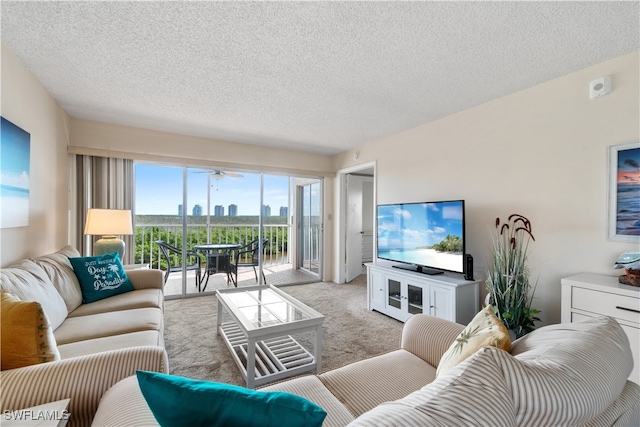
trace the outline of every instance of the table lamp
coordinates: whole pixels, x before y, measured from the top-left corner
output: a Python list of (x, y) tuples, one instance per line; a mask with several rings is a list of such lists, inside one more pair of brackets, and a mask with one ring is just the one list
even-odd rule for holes
[(125, 250), (125, 242), (115, 236), (118, 235), (133, 235), (131, 210), (105, 209), (89, 209), (87, 216), (84, 233), (86, 235), (100, 235), (103, 237), (95, 242), (93, 251), (94, 255), (101, 255), (109, 253), (117, 252), (122, 261)]

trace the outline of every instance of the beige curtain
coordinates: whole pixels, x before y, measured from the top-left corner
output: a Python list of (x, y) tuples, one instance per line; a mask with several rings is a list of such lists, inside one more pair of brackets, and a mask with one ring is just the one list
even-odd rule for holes
[[(86, 220), (87, 211), (91, 208), (112, 209), (128, 209), (133, 211), (134, 199), (134, 165), (133, 160), (82, 155), (75, 155), (75, 169), (72, 173), (75, 183), (74, 188), (76, 195), (75, 211), (73, 217), (75, 217), (75, 245), (82, 255), (91, 255), (93, 241), (99, 239), (101, 236), (85, 236), (83, 232)], [(134, 236), (123, 236), (126, 246), (123, 264), (134, 264)]]

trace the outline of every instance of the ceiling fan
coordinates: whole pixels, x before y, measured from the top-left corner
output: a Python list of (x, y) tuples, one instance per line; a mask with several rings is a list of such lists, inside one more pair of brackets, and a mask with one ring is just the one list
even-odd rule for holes
[(214, 169), (210, 169), (212, 170), (208, 170), (194, 171), (197, 173), (208, 173), (211, 178), (217, 180), (221, 180), (225, 177), (237, 178), (241, 178), (244, 176), (243, 175), (235, 172), (229, 171), (225, 171)]

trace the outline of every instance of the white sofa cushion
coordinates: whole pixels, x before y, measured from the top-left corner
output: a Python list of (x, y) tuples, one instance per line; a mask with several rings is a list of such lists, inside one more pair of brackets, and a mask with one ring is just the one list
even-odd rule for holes
[(601, 414), (584, 424), (584, 427), (619, 426), (619, 427), (636, 426), (640, 426), (640, 385), (628, 380), (620, 396)]
[(127, 310), (141, 308), (163, 308), (163, 291), (159, 289), (140, 289), (109, 297), (87, 304), (83, 304), (73, 311), (69, 313), (68, 317), (71, 318), (82, 316), (87, 316), (96, 314)]
[(11, 293), (24, 301), (34, 301), (39, 302), (49, 321), (51, 326), (54, 330), (61, 325), (67, 316), (68, 312), (65, 302), (43, 269), (32, 260), (23, 260), (0, 271), (0, 286), (2, 290)]
[(313, 402), (321, 407), (328, 413), (323, 423), (323, 427), (342, 427), (354, 420), (354, 417), (349, 411), (322, 383), (317, 376), (309, 375), (278, 383), (274, 385), (262, 388), (261, 391), (280, 391), (295, 394), (303, 397)]
[(55, 253), (41, 256), (33, 259), (46, 273), (54, 285), (65, 302), (68, 312), (71, 312), (82, 304), (82, 294), (78, 280), (69, 260), (69, 257), (80, 257), (80, 253), (76, 249), (71, 246), (66, 246)]
[(157, 427), (159, 425), (142, 394), (135, 375), (124, 379), (117, 383), (112, 387), (101, 397), (99, 406), (91, 425), (96, 427), (117, 426)]
[(69, 343), (57, 346), (61, 359), (68, 359), (74, 357), (79, 357), (103, 352), (140, 346), (151, 346), (164, 347), (164, 343), (162, 335), (160, 331), (152, 330), (145, 330), (136, 332), (121, 334)]
[(117, 311), (77, 317), (68, 318), (54, 333), (58, 345), (99, 338), (147, 330), (158, 331), (163, 331), (163, 313), (161, 309), (157, 308), (138, 308), (127, 310)]
[(418, 390), (435, 379), (436, 369), (420, 358), (405, 350), (401, 349), (372, 358), (359, 361), (319, 375), (319, 378), (328, 390), (338, 398), (349, 410), (353, 415), (358, 416), (384, 402), (401, 398), (412, 392)]

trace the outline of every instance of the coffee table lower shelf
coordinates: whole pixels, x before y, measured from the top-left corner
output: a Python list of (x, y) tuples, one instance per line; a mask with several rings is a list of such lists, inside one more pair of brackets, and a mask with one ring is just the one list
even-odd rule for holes
[[(315, 357), (291, 336), (283, 336), (255, 341), (255, 387), (268, 383), (316, 369)], [(220, 328), (221, 334), (242, 374), (247, 381), (247, 362), (248, 340), (238, 325), (234, 322), (222, 323)]]

